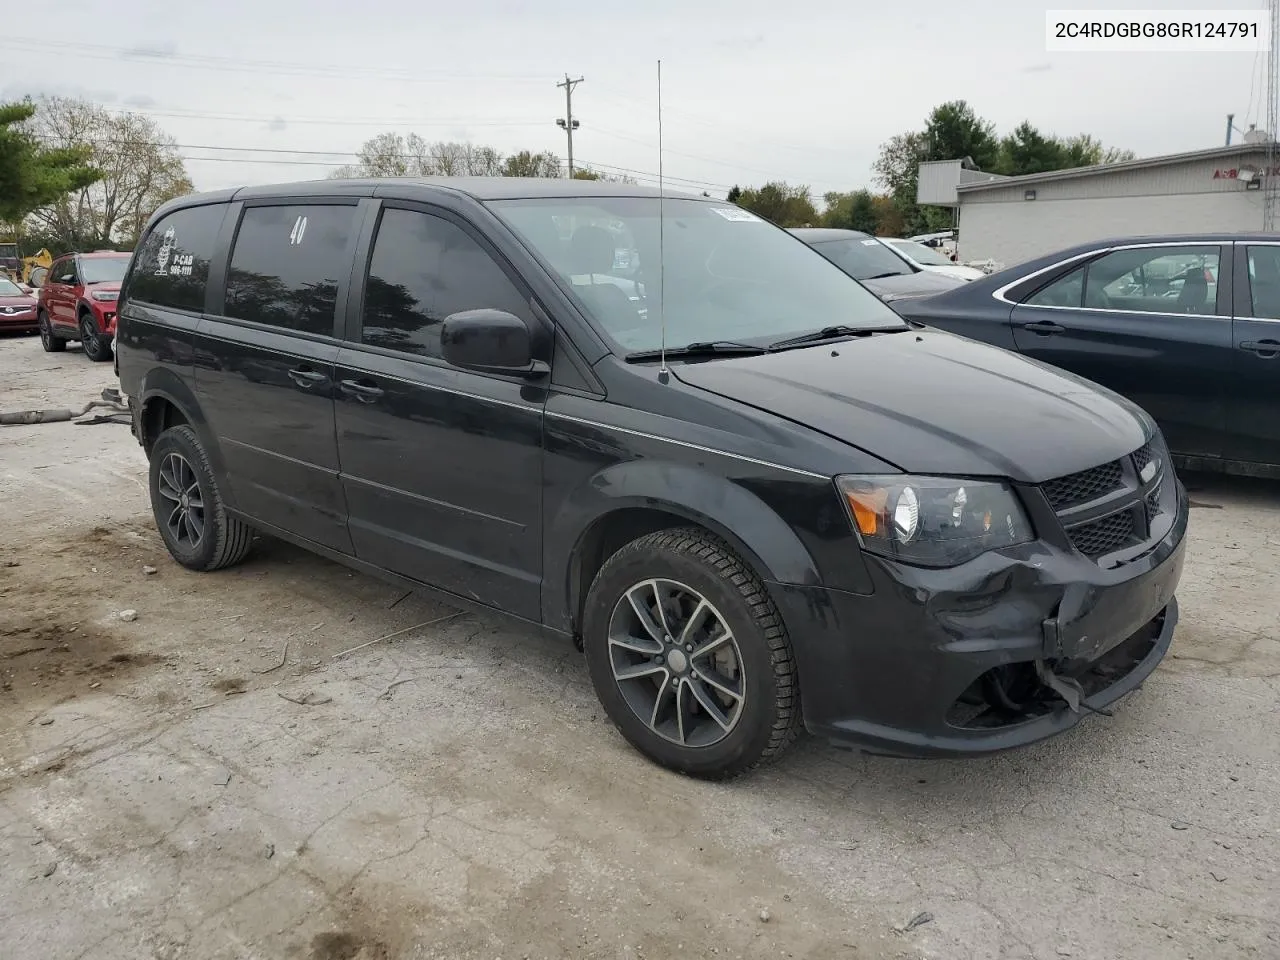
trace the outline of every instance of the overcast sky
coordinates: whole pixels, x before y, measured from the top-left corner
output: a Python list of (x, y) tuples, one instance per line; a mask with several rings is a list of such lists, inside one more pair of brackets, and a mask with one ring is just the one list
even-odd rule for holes
[(564, 157), (563, 92), (554, 85), (565, 73), (586, 78), (574, 93), (577, 160), (637, 172), (644, 183), (657, 171), (655, 63), (663, 59), (665, 172), (677, 186), (696, 182), (712, 192), (777, 178), (809, 185), (814, 195), (869, 185), (878, 145), (893, 134), (917, 128), (936, 103), (964, 97), (1003, 134), (1023, 119), (1061, 135), (1085, 132), (1144, 156), (1221, 145), (1229, 112), (1240, 128), (1265, 121), (1265, 54), (1050, 54), (1045, 51), (1045, 9), (1260, 8), (1261, 0), (1203, 0), (1199, 3), (989, 0), (888, 4), (866, 0), (737, 0), (731, 4), (683, 0), (633, 0), (629, 3), (365, 0), (340, 5), (316, 0), (221, 0), (216, 4), (147, 0), (62, 0), (55, 31), (48, 16), (12, 16), (0, 44), (6, 63), (0, 96), (49, 93), (77, 96), (150, 114), (181, 144), (197, 188), (319, 178), (379, 131), (417, 132), (427, 139), (466, 139), (505, 151), (549, 149)]

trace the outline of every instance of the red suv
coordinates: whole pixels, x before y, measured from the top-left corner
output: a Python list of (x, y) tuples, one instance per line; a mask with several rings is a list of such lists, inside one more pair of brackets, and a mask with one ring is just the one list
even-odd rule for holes
[(132, 254), (112, 251), (64, 255), (52, 264), (39, 291), (37, 320), (43, 348), (50, 352), (63, 351), (68, 340), (80, 340), (85, 353), (92, 361), (106, 361), (112, 358), (112, 343), (116, 326), (117, 296)]

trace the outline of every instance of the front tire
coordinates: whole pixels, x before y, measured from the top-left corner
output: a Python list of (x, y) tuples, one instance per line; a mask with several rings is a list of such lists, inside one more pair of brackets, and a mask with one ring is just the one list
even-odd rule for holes
[(44, 352), (64, 352), (66, 348), (66, 341), (54, 335), (48, 314), (43, 310), (38, 313), (38, 331)]
[(195, 432), (189, 425), (179, 425), (164, 431), (152, 446), (149, 483), (149, 491), (157, 527), (171, 556), (184, 567), (201, 572), (217, 570), (240, 562), (249, 554), (254, 531), (247, 524), (228, 515), (206, 454)]
[(85, 355), (93, 362), (104, 362), (112, 358), (112, 351), (109, 343), (97, 331), (93, 318), (86, 314), (81, 317), (80, 323), (81, 341)]
[(758, 576), (727, 544), (703, 530), (692, 528), (656, 532), (626, 545), (604, 564), (589, 591), (583, 622), (583, 643), (592, 682), (605, 710), (628, 742), (652, 760), (672, 770), (707, 779), (729, 779), (777, 757), (797, 737), (800, 727), (799, 685), (790, 643), (780, 615)]

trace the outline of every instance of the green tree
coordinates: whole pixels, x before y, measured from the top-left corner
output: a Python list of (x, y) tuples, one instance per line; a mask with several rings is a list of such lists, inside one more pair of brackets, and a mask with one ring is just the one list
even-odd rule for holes
[(923, 133), (927, 160), (971, 158), (980, 170), (993, 170), (999, 160), (1000, 143), (996, 136), (994, 124), (980, 118), (965, 100), (957, 100), (944, 103), (934, 108), (927, 119)]
[(738, 204), (742, 195), (742, 190), (738, 185), (734, 185), (728, 192), (726, 199), (730, 203)]
[(854, 192), (851, 200), (847, 224), (848, 228), (876, 235), (878, 228), (877, 216), (873, 197), (870, 191), (864, 189)]
[(877, 235), (887, 237), (902, 237), (908, 234), (906, 221), (900, 208), (894, 201), (892, 197), (887, 195), (875, 195), (873, 199), (873, 206), (876, 213)]
[(532, 177), (553, 178), (561, 176), (561, 162), (555, 154), (545, 151), (536, 154), (526, 150), (507, 157), (502, 169), (502, 175), (510, 177)]
[(37, 106), (29, 101), (0, 105), (0, 222), (19, 223), (34, 210), (55, 202), (70, 193), (87, 188), (101, 178), (101, 172), (91, 165), (89, 147), (85, 143), (44, 145), (26, 128), (37, 112)]
[(134, 112), (111, 112), (94, 103), (80, 99), (54, 97), (40, 100), (35, 115), (27, 122), (28, 131), (46, 145), (74, 151), (84, 150), (99, 176), (92, 182), (78, 186), (34, 210), (29, 219), (34, 229), (59, 237), (68, 248), (133, 246), (152, 213), (164, 203), (195, 190), (175, 141), (150, 117)]
[(1094, 161), (1085, 158), (1082, 162), (1073, 162), (1068, 158), (1063, 143), (1055, 138), (1043, 134), (1028, 121), (1023, 121), (1008, 135), (1002, 139), (998, 172), (1014, 176), (1032, 174), (1061, 169), (1071, 166), (1082, 166)]
[(738, 205), (782, 227), (813, 226), (821, 219), (811, 199), (808, 186), (795, 186), (779, 181), (773, 181), (759, 188), (749, 188), (742, 190), (737, 201)]

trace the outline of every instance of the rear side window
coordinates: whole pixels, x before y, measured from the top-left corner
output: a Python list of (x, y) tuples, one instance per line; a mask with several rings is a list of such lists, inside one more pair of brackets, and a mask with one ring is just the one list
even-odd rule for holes
[(225, 211), (225, 204), (214, 204), (180, 209), (167, 216), (155, 226), (137, 252), (127, 283), (126, 298), (169, 308), (198, 312), (204, 311), (207, 280), (218, 233)]
[(230, 263), (224, 312), (229, 317), (256, 322), (298, 332), (334, 336), (336, 299), (339, 279), (350, 275), (349, 245), (355, 224), (356, 206), (344, 205), (299, 204), (246, 207), (237, 234)]

